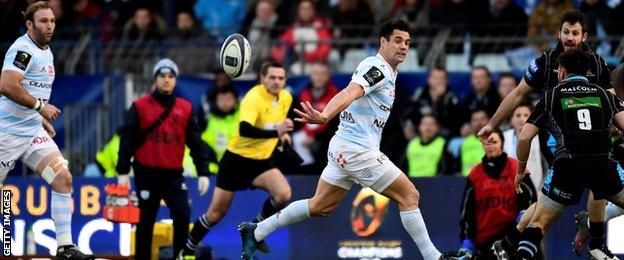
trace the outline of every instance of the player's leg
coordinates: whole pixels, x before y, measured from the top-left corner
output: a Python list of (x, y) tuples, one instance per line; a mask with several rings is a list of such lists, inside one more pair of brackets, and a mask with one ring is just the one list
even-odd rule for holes
[(587, 241), (589, 240), (588, 245), (590, 250), (601, 247), (605, 245), (605, 222), (604, 224), (606, 200), (594, 200), (593, 192), (590, 191), (587, 203), (587, 212), (582, 211), (576, 214), (575, 215), (575, 220), (576, 234), (573, 243), (574, 250), (579, 256), (584, 248)]
[(276, 168), (272, 168), (261, 174), (253, 180), (252, 185), (266, 190), (270, 195), (263, 204), (262, 209), (254, 221), (257, 223), (267, 218), (281, 210), (291, 199), (291, 188), (288, 182), (281, 172), (281, 171)]
[(522, 232), (517, 251), (517, 259), (533, 259), (539, 249), (543, 235), (548, 228), (565, 209), (566, 206), (555, 201), (548, 197), (549, 196), (541, 195), (535, 207), (535, 212), (529, 224)]
[(399, 207), (401, 220), (405, 229), (413, 239), (424, 259), (439, 259), (442, 255), (437, 249), (431, 241), (429, 237), (423, 217), (419, 208), (419, 203), (420, 195), (413, 183), (409, 180), (405, 174), (400, 174), (395, 179), (388, 187), (379, 193), (397, 202)]
[(330, 162), (324, 170), (318, 183), (315, 194), (312, 198), (292, 202), (282, 210), (257, 224), (245, 222), (239, 225), (239, 231), (243, 241), (242, 250), (243, 252), (242, 257), (245, 259), (251, 259), (255, 250), (258, 249), (259, 241), (263, 241), (265, 237), (277, 229), (289, 225), (297, 223), (313, 216), (327, 216), (335, 209), (351, 187), (353, 183), (338, 165)]
[(213, 226), (215, 226), (226, 214), (230, 206), (235, 193), (232, 191), (226, 190), (217, 186), (214, 190), (211, 203), (206, 213), (199, 217), (195, 222), (192, 229), (189, 233), (188, 237), (186, 241), (185, 250), (184, 254), (189, 254), (195, 251), (197, 246), (207, 234)]
[(188, 229), (191, 211), (188, 201), (188, 193), (185, 187), (184, 176), (176, 176), (168, 183), (169, 185), (163, 191), (163, 197), (170, 211), (170, 215), (173, 221), (173, 243), (174, 255), (177, 255), (185, 246), (189, 232), (189, 229)]
[(72, 176), (68, 168), (68, 162), (64, 159), (55, 143), (52, 139), (42, 128), (31, 143), (28, 149), (22, 157), (23, 162), (31, 169), (32, 169), (46, 181), (51, 187), (51, 217), (55, 225), (56, 240), (58, 245), (57, 254), (57, 259), (93, 259), (93, 255), (86, 255), (79, 251), (77, 247), (73, 244), (72, 235), (72, 226), (71, 222), (72, 216), (72, 199), (71, 195), (72, 189)]

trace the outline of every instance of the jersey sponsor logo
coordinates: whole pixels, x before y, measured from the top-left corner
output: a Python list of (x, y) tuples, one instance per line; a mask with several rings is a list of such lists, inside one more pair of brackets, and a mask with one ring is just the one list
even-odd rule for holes
[(382, 104), (381, 103), (380, 108), (381, 110), (387, 112), (391, 110), (391, 107), (386, 106)]
[(344, 111), (343, 111), (340, 116), (340, 119), (349, 123), (355, 123), (353, 116), (350, 112)]
[(501, 207), (509, 208), (514, 206), (516, 202), (516, 198), (514, 197), (496, 196), (489, 196), (484, 198), (477, 201), (477, 210), (486, 210)]
[(379, 120), (376, 118), (375, 117), (374, 124), (375, 126), (380, 129), (383, 130), (384, 127), (386, 122), (384, 121)]
[(148, 138), (153, 142), (155, 143), (174, 144), (182, 144), (182, 138), (179, 134), (163, 132), (158, 131), (153, 133), (154, 134), (150, 134)]
[(33, 139), (32, 144), (40, 144), (49, 143), (50, 141), (51, 140), (47, 137), (45, 136), (38, 136)]
[(586, 75), (588, 77), (593, 77), (596, 75), (590, 71), (588, 71)]
[(597, 92), (598, 90), (597, 88), (589, 86), (575, 86), (571, 87), (562, 87), (560, 90), (560, 92)]
[(40, 82), (34, 81), (29, 81), (28, 85), (39, 88), (47, 89), (51, 89), (52, 88), (52, 84)]
[(53, 66), (49, 65), (48, 67), (44, 66), (40, 69), (40, 73), (41, 72), (45, 73), (46, 72), (51, 76), (55, 74), (55, 71)]
[(17, 53), (14, 59), (13, 64), (13, 65), (22, 70), (26, 70), (27, 67), (32, 57), (30, 54), (22, 51), (17, 51)]
[(583, 107), (601, 107), (601, 99), (598, 97), (585, 97), (581, 98), (577, 97), (572, 97), (568, 98), (562, 98), (561, 101), (563, 109), (571, 109)]
[(381, 81), (384, 77), (383, 73), (377, 67), (373, 66), (367, 73), (363, 75), (363, 78), (368, 82), (370, 86), (372, 86)]
[(532, 60), (529, 66), (529, 71), (533, 73), (537, 72), (538, 68), (538, 66), (536, 60)]

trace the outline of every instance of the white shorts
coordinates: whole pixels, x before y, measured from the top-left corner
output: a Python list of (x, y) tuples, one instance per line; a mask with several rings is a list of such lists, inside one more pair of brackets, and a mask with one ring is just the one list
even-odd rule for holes
[(17, 136), (15, 135), (4, 133), (0, 133), (0, 186), (3, 184), (8, 172), (14, 168), (15, 162), (19, 159), (28, 167), (34, 171), (36, 170), (36, 167), (45, 157), (54, 152), (58, 152), (59, 148), (50, 136), (42, 127), (34, 137)]
[(399, 177), (402, 171), (397, 167), (381, 152), (377, 149), (367, 149), (336, 136), (331, 139), (328, 151), (328, 164), (323, 171), (321, 175), (321, 179), (333, 185), (349, 190), (354, 183), (358, 183), (364, 187), (369, 187), (378, 193), (382, 192)]

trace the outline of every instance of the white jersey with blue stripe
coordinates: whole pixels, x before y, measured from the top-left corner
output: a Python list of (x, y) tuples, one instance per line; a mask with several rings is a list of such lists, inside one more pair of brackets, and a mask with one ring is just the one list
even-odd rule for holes
[(397, 74), (379, 53), (375, 56), (371, 56), (363, 60), (352, 75), (351, 82), (356, 83), (362, 86), (365, 94), (351, 103), (340, 115), (340, 123), (336, 135), (341, 138), (350, 142), (369, 148), (374, 148), (379, 149), (382, 131), (389, 116), (395, 97), (395, 83)]
[[(25, 76), (21, 82), (22, 87), (31, 95), (41, 101), (47, 103), (50, 97), (55, 74), (53, 59), (53, 55), (49, 47), (41, 49), (25, 34), (17, 39), (10, 47), (5, 56), (2, 71), (15, 71)], [(40, 114), (33, 109), (18, 104), (9, 99), (5, 96), (0, 97), (0, 132), (21, 136), (34, 136), (42, 124), (42, 118)]]

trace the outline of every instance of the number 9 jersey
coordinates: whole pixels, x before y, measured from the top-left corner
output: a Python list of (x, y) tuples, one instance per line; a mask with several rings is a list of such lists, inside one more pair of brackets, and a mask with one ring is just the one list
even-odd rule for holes
[(613, 116), (624, 109), (622, 102), (612, 94), (599, 86), (591, 83), (583, 76), (571, 76), (555, 87), (546, 91), (527, 121), (541, 129), (545, 129), (553, 135), (557, 143), (555, 154), (555, 159), (562, 157), (591, 156), (602, 156), (609, 155), (611, 150), (610, 128)]

